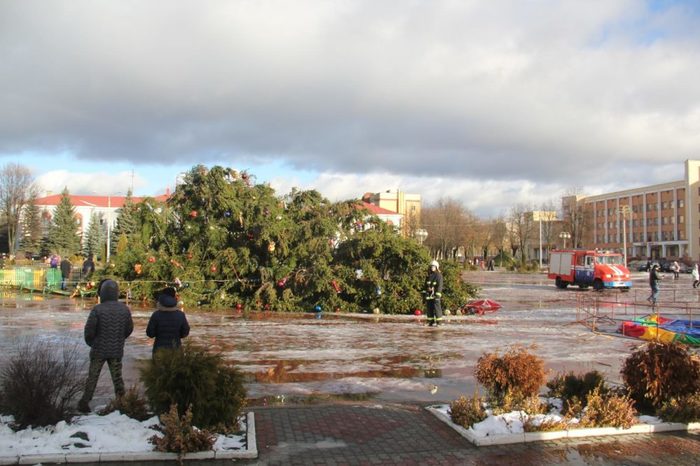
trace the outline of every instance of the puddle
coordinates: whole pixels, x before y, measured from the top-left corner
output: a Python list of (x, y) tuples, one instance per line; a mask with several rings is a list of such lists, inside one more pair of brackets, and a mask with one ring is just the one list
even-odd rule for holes
[[(594, 297), (593, 291), (559, 290), (540, 275), (527, 276), (477, 272), (465, 274), (466, 278), (482, 288), (482, 296), (497, 300), (504, 306), (501, 310), (482, 316), (451, 316), (445, 327), (429, 328), (414, 316), (389, 316), (324, 314), (320, 320), (309, 314), (250, 313), (186, 311), (192, 328), (190, 339), (221, 353), (244, 373), (250, 399), (290, 403), (308, 400), (367, 397), (390, 401), (448, 402), (463, 394), (472, 394), (476, 387), (473, 372), (477, 359), (485, 352), (502, 351), (512, 344), (535, 345), (534, 352), (543, 358), (550, 372), (599, 370), (611, 383), (620, 382), (619, 371), (625, 358), (640, 345), (639, 341), (592, 333), (584, 326), (577, 323), (576, 296)], [(83, 326), (94, 301), (37, 295), (21, 295), (5, 292), (0, 295), (0, 349), (3, 355), (10, 354), (19, 339), (28, 337), (41, 339), (56, 345), (78, 345), (87, 356), (88, 350), (83, 341)], [(124, 361), (125, 381), (128, 387), (137, 381), (139, 360), (151, 358), (151, 341), (145, 335), (145, 327), (152, 310), (135, 304), (132, 308), (135, 325), (134, 333), (127, 341)], [(635, 299), (643, 301), (648, 293), (644, 273), (634, 277), (636, 290), (626, 293), (612, 292), (603, 296), (617, 312), (631, 312)], [(662, 292), (682, 303), (697, 303), (698, 295), (689, 277), (667, 285)], [(111, 398), (111, 383), (106, 369), (102, 374), (96, 397)], [(633, 312), (644, 314), (649, 310), (642, 306)]]

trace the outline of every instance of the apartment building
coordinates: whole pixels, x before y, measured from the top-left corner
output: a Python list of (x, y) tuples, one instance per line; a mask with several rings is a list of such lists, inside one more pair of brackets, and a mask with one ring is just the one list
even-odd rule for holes
[(573, 205), (583, 205), (584, 218), (582, 226), (582, 242), (585, 247), (618, 250), (622, 252), (626, 247), (627, 257), (650, 258), (684, 258), (696, 261), (700, 260), (700, 161), (685, 160), (685, 179), (665, 183), (587, 197), (568, 197), (561, 199), (565, 218)]
[(418, 194), (408, 194), (397, 189), (396, 191), (388, 190), (384, 192), (374, 193), (365, 193), (362, 197), (362, 201), (396, 213), (402, 215), (401, 231), (406, 235), (411, 235), (413, 230), (420, 225), (421, 205), (421, 196)]

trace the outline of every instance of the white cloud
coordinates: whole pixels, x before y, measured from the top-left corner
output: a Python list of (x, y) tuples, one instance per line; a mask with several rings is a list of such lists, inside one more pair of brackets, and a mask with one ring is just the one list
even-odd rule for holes
[[(0, 97), (0, 154), (70, 152), (84, 160), (122, 161), (136, 165), (216, 163), (239, 166), (279, 159), (295, 169), (317, 172), (332, 194), (364, 176), (392, 177), (418, 188), (425, 179), (441, 193), (461, 193), (477, 209), (509, 195), (537, 200), (562, 186), (620, 184), (640, 185), (669, 180), (656, 169), (700, 156), (700, 32), (697, 27), (698, 9), (686, 2), (668, 3), (666, 8), (651, 8), (646, 0), (523, 2), (516, 0), (300, 1), (116, 2), (26, 0), (0, 3), (0, 74), (4, 91)], [(591, 182), (572, 181), (572, 173)]]

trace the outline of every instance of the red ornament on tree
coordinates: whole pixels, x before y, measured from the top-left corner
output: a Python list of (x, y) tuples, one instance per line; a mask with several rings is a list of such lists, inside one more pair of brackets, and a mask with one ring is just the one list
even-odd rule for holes
[(216, 273), (217, 272), (217, 268), (215, 264), (212, 264), (210, 268), (210, 270), (212, 273)]
[(196, 218), (198, 216), (198, 212), (196, 210), (192, 210), (189, 214), (190, 217), (192, 218)]
[(187, 255), (187, 259), (191, 260), (193, 258), (193, 254), (192, 252), (188, 252)]
[(341, 289), (340, 286), (336, 280), (332, 280), (331, 283), (336, 293), (340, 293)]
[(415, 309), (414, 311), (414, 315), (418, 316), (422, 315), (422, 311), (419, 309)]
[(237, 303), (235, 306), (235, 307), (237, 311), (241, 311), (243, 309), (243, 305), (241, 303)]
[(149, 256), (148, 258), (148, 262), (150, 263), (154, 263), (156, 262), (156, 258), (153, 256)]

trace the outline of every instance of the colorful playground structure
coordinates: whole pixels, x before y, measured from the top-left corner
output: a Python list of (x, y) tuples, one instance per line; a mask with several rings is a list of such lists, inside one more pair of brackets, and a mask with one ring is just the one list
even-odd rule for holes
[(665, 343), (678, 342), (693, 346), (700, 346), (700, 321), (696, 320), (676, 319), (665, 318), (657, 314), (652, 314), (629, 321), (625, 321), (620, 325), (619, 332), (624, 335), (649, 341), (657, 341)]

